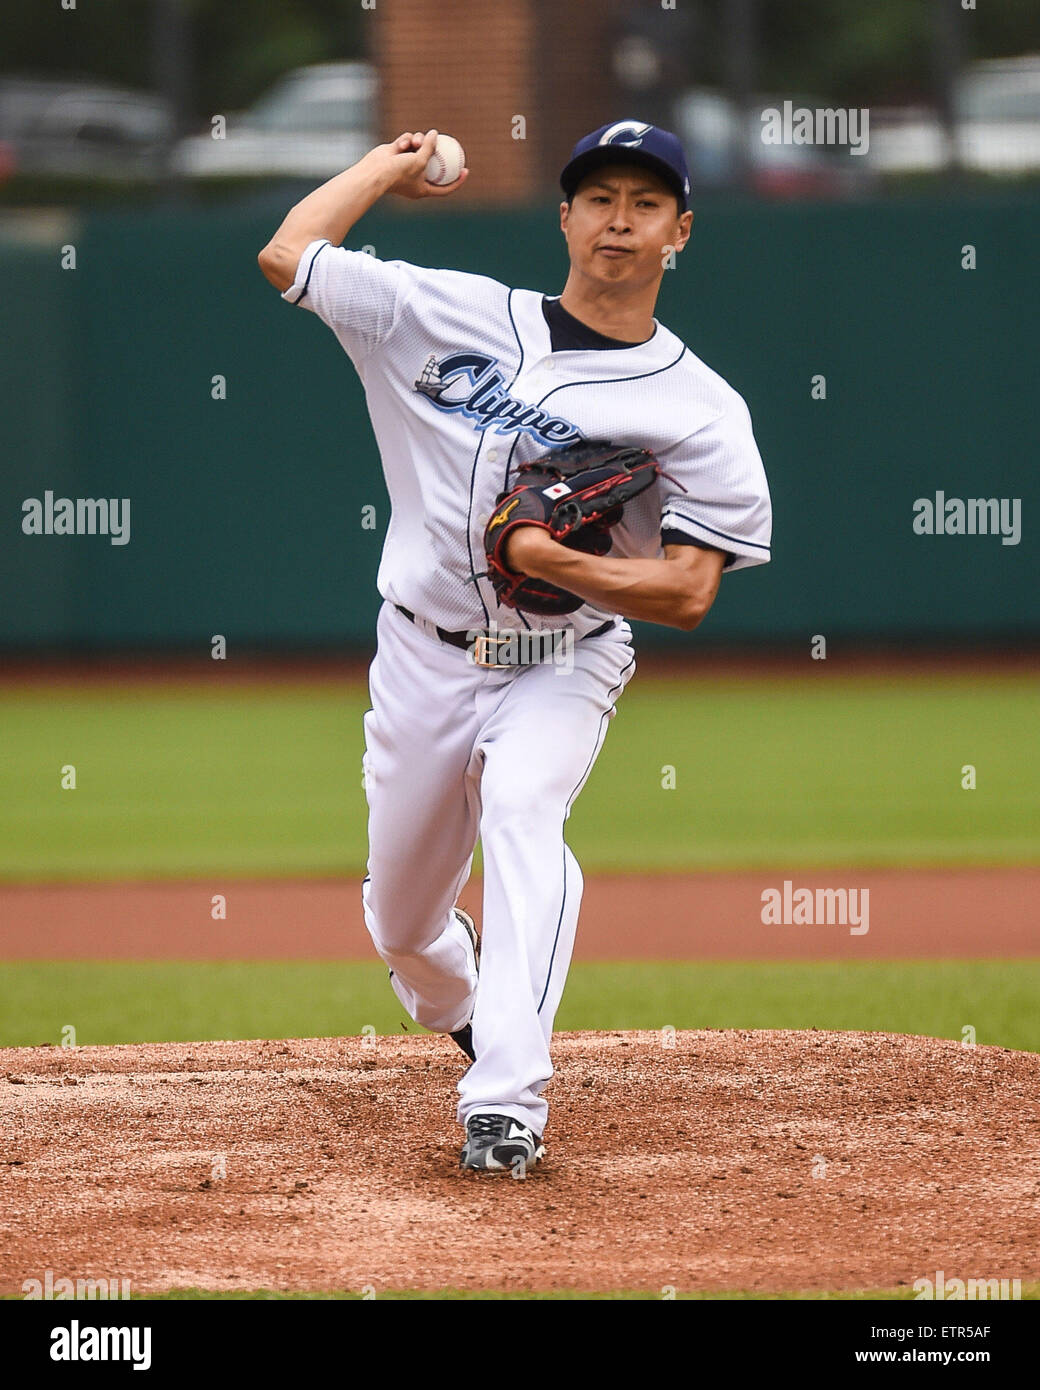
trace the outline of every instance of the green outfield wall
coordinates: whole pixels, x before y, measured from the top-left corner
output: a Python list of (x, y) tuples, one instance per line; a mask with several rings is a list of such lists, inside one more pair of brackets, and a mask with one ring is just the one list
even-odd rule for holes
[[(4, 347), (0, 477), (0, 647), (196, 646), (219, 632), (238, 645), (369, 645), (378, 600), (373, 583), (389, 508), (357, 378), (330, 332), (266, 285), (254, 258), (279, 221), (281, 203), (268, 195), (240, 209), (95, 213), (47, 241), (0, 231), (0, 326)], [(689, 248), (665, 279), (657, 315), (748, 399), (771, 485), (775, 513), (774, 562), (730, 577), (698, 637), (646, 627), (642, 642), (848, 640), (1030, 641), (1040, 637), (1036, 247), (1040, 199), (1021, 194), (839, 205), (700, 204)], [(387, 258), (470, 270), (553, 293), (562, 287), (567, 263), (553, 205), (510, 214), (465, 212), (442, 204), (369, 214), (347, 243)], [(55, 496), (130, 498), (130, 542), (120, 546), (101, 536), (24, 535), (23, 501)], [(947, 499), (992, 498), (1018, 502), (1019, 536), (914, 534), (914, 502), (941, 491)], [(377, 529), (362, 529), (359, 500), (376, 507)], [(76, 269), (61, 268), (61, 245), (75, 245)], [(813, 378), (823, 375), (827, 398), (813, 399)], [(975, 269), (963, 269), (964, 246), (974, 247)], [(226, 380), (226, 399), (212, 399), (217, 376)]]

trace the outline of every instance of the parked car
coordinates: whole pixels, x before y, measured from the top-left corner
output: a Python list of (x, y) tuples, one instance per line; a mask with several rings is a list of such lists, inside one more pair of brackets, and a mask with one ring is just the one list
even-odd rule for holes
[[(736, 104), (725, 94), (707, 89), (690, 89), (681, 95), (675, 105), (676, 131), (684, 143), (694, 188), (721, 188), (739, 183), (742, 174), (741, 150), (743, 146), (749, 188), (762, 196), (781, 198), (816, 197), (840, 197), (861, 193), (872, 184), (869, 155), (852, 155), (847, 146), (771, 144), (763, 140), (762, 112), (771, 108), (783, 110), (784, 97), (757, 96), (742, 117)], [(799, 98), (793, 105), (813, 110), (833, 104), (813, 98)]]
[(276, 175), (327, 178), (356, 162), (374, 143), (376, 79), (373, 69), (363, 62), (314, 65), (288, 72), (248, 110), (227, 114), (224, 138), (214, 138), (214, 127), (180, 141), (174, 155), (174, 170), (190, 177)]
[(926, 107), (880, 108), (872, 112), (871, 153), (876, 167), (886, 172), (934, 171), (946, 167), (955, 152), (964, 168), (1003, 175), (1040, 170), (1040, 56), (1026, 56), (1014, 59), (986, 60), (970, 65), (954, 83), (954, 137), (951, 143), (936, 111)]
[(155, 177), (159, 172), (174, 124), (169, 106), (159, 95), (92, 82), (28, 77), (0, 78), (0, 143), (5, 151), (10, 172), (46, 175), (135, 179)]

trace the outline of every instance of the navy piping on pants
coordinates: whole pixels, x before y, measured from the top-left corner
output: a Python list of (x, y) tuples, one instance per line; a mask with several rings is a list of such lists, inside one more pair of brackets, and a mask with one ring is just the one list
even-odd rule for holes
[[(602, 713), (600, 729), (595, 748), (579, 780), (568, 799), (561, 832), (561, 840), (563, 840), (565, 822), (572, 803), (588, 776), (605, 738), (605, 722), (616, 706), (616, 698), (608, 709)], [(566, 846), (564, 840), (564, 884), (562, 901), (542, 995), (536, 1012), (540, 1013), (547, 994), (565, 908), (567, 892), (566, 873)], [(634, 655), (621, 671), (621, 678), (631, 668), (635, 660)], [(624, 681), (620, 678), (618, 684), (608, 693), (612, 696), (623, 687)]]

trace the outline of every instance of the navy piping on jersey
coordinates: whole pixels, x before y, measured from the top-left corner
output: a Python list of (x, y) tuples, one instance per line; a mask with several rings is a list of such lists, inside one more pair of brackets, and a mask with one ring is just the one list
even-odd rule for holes
[(723, 550), (716, 545), (672, 527), (663, 527), (661, 533), (661, 543), (664, 548), (670, 545), (683, 545), (724, 554), (724, 569), (732, 565), (736, 558), (734, 554)]
[(619, 384), (623, 382), (641, 380), (671, 369), (679, 362), (688, 350), (684, 345), (679, 356), (669, 363), (652, 371), (636, 374), (630, 377), (613, 379), (604, 381), (576, 382), (563, 383), (554, 387), (536, 403), (541, 407), (555, 393), (564, 389)]
[(299, 304), (307, 293), (315, 262), (322, 251), (328, 247), (330, 244), (327, 240), (313, 255), (308, 269), (307, 276), (302, 289), (296, 300), (291, 301), (294, 305)]
[[(525, 355), (524, 345), (517, 331), (512, 309), (512, 301), (513, 291), (511, 289), (507, 306), (511, 324), (520, 352), (520, 359), (515, 373), (510, 383), (510, 391), (522, 371)], [(502, 491), (508, 490), (508, 481), (513, 457), (521, 437), (521, 433), (518, 429), (514, 434), (513, 439), (507, 454)], [(520, 609), (515, 610), (525, 629), (531, 630), (531, 625), (526, 616)]]
[(684, 345), (681, 352), (673, 361), (653, 370), (622, 378), (611, 378), (602, 380), (565, 382), (554, 387), (536, 403), (541, 407), (553, 394), (566, 389), (577, 389), (588, 387), (621, 385), (626, 382), (644, 380), (661, 373), (670, 370), (680, 362), (688, 350)]
[(474, 568), (471, 529), (472, 511), (476, 472), (480, 453), (483, 443), (483, 435), (479, 435), (474, 451), (467, 508), (466, 529), (467, 552), (470, 568), (470, 577), (473, 584), (484, 615), (485, 624), (490, 626), (490, 618), (489, 611), (480, 589), (480, 582)]
[(561, 906), (546, 975), (545, 982), (536, 1013), (540, 1013), (547, 995), (566, 903), (567, 891), (566, 866), (566, 843), (564, 839), (564, 826), (571, 806), (588, 776), (602, 746), (606, 731), (604, 725), (610, 714), (616, 706), (616, 693), (624, 687), (624, 674), (636, 663), (634, 654), (621, 670), (617, 684), (608, 693), (608, 698), (613, 697), (609, 709), (604, 710), (601, 719), (595, 747), (578, 782), (570, 794), (566, 803), (561, 833), (564, 855), (564, 886)]
[[(480, 583), (474, 567), (471, 530), (472, 510), (477, 466), (480, 454), (486, 439), (486, 432), (480, 432), (472, 464), (467, 514), (466, 537), (471, 579), (474, 584), (483, 611), (486, 624), (490, 626), (490, 614), (480, 589)], [(509, 390), (514, 384), (522, 369), (524, 358), (524, 345), (517, 330), (512, 308), (512, 300), (514, 289), (509, 289), (507, 296), (507, 311), (511, 327), (520, 353), (518, 365), (513, 377), (509, 383)], [(508, 462), (506, 475), (508, 478)]]
[(689, 524), (694, 525), (732, 542), (739, 545), (751, 546), (769, 552), (770, 546), (731, 536), (695, 519), (682, 517), (681, 519), (689, 521)]

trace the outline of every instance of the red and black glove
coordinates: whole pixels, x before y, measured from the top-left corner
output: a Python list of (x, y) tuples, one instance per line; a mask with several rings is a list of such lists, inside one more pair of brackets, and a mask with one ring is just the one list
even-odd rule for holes
[(626, 503), (652, 485), (663, 470), (650, 450), (614, 446), (604, 441), (580, 441), (519, 466), (513, 489), (500, 493), (483, 537), (489, 574), (500, 604), (541, 614), (560, 615), (576, 610), (585, 600), (559, 587), (508, 569), (504, 561), (505, 541), (518, 526), (535, 524), (548, 532), (553, 539), (574, 549), (602, 557), (611, 548), (610, 530), (621, 521)]

